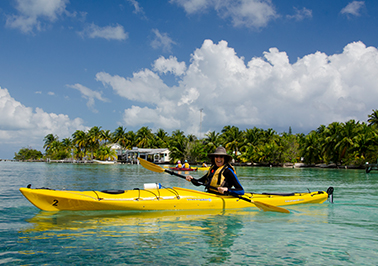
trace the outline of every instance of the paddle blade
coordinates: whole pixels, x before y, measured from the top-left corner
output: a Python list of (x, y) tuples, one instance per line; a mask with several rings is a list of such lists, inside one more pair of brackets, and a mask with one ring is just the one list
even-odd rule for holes
[(138, 159), (142, 166), (147, 169), (151, 171), (160, 173), (165, 172), (165, 171), (166, 170), (161, 167), (155, 164), (143, 159), (139, 157), (138, 158)]
[(290, 211), (286, 209), (276, 206), (260, 202), (256, 201), (252, 201), (256, 206), (257, 207), (262, 210), (265, 211), (279, 212), (284, 213), (290, 213)]

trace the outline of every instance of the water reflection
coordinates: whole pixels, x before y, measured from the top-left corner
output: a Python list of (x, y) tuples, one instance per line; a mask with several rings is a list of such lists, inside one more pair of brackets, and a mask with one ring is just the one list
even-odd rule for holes
[[(65, 230), (74, 230), (86, 228), (88, 229), (101, 227), (104, 228), (112, 226), (114, 227), (121, 226), (142, 226), (148, 224), (162, 225), (163, 223), (172, 222), (173, 226), (176, 222), (211, 220), (215, 217), (229, 216), (232, 214), (236, 214), (240, 215), (245, 212), (238, 210), (223, 211), (221, 210), (208, 210), (200, 211), (174, 211), (152, 212), (138, 212), (106, 211), (96, 211), (70, 212), (66, 211), (56, 212), (47, 212), (41, 211), (32, 218), (27, 220), (31, 225), (32, 227), (25, 230), (23, 232), (47, 231), (52, 230), (56, 231)], [(175, 228), (172, 226), (172, 230), (179, 230), (179, 228)], [(146, 229), (148, 233), (148, 230), (154, 231), (154, 228)], [(252, 211), (248, 211), (248, 213), (257, 213)]]
[(202, 221), (202, 226), (205, 240), (209, 246), (209, 247), (212, 252), (210, 252), (206, 255), (207, 263), (212, 264), (217, 264), (222, 263), (226, 261), (231, 257), (232, 253), (231, 248), (243, 228), (243, 223), (241, 215), (224, 216), (226, 215), (218, 215)]
[[(260, 212), (239, 210), (231, 211), (206, 211), (183, 211), (161, 212), (119, 212), (115, 211), (103, 212), (40, 212), (28, 221), (31, 226), (20, 232), (20, 243), (29, 243), (39, 241), (43, 239), (59, 239), (69, 247), (73, 247), (69, 244), (73, 241), (95, 238), (106, 240), (119, 238), (116, 243), (125, 247), (133, 246), (135, 254), (148, 250), (152, 251), (170, 246), (178, 248), (198, 248), (209, 251), (201, 255), (210, 263), (220, 263), (226, 261), (231, 255), (231, 248), (243, 227), (243, 217), (248, 216), (249, 221)], [(38, 252), (39, 249), (34, 249), (27, 252)], [(129, 240), (121, 245), (127, 239)]]

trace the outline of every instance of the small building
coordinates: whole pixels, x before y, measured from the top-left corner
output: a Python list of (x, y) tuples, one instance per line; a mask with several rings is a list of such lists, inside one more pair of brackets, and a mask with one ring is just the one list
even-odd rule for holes
[(123, 152), (123, 150), (121, 146), (122, 145), (120, 145), (117, 143), (111, 143), (113, 144), (109, 144), (106, 146), (110, 147), (111, 150), (115, 150), (118, 158), (121, 156), (122, 156)]
[(170, 159), (169, 153), (170, 155), (170, 153), (169, 149), (165, 148), (157, 149), (141, 148), (133, 147), (133, 149), (132, 150), (128, 150), (122, 154), (122, 160), (123, 162), (135, 164), (133, 163), (139, 163), (137, 159), (139, 157), (155, 163), (169, 163)]

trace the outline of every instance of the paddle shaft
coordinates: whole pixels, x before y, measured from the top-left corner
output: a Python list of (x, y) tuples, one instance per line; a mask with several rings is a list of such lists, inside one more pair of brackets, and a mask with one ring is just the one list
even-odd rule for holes
[(164, 169), (164, 171), (172, 175), (174, 175), (184, 179), (185, 179), (187, 178), (183, 175), (177, 173), (171, 170)]

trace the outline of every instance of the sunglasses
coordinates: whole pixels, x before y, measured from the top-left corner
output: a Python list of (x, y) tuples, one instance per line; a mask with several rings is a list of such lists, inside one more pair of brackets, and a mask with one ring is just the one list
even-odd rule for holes
[(224, 158), (224, 156), (222, 155), (215, 155), (214, 158)]

